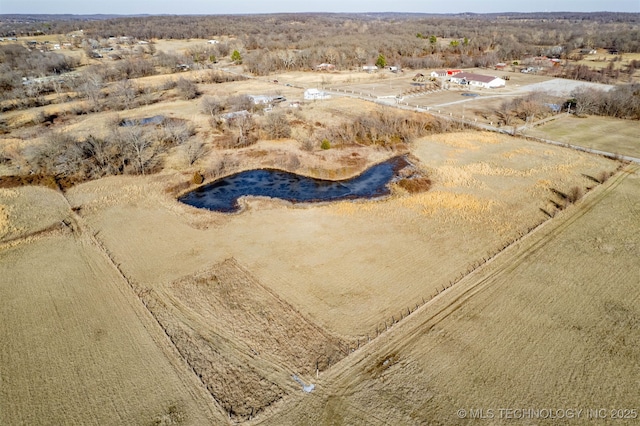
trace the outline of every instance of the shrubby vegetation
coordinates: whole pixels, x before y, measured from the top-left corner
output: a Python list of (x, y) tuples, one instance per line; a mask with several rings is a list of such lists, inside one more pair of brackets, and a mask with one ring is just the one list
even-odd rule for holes
[(333, 146), (358, 145), (378, 145), (386, 147), (392, 147), (402, 144), (410, 143), (415, 138), (429, 134), (447, 131), (458, 125), (432, 116), (397, 111), (381, 108), (375, 112), (358, 115), (353, 120), (330, 127), (320, 134), (320, 140), (334, 141)]
[(128, 174), (149, 174), (162, 168), (162, 155), (173, 147), (180, 146), (185, 150), (188, 160), (191, 164), (205, 152), (200, 142), (191, 140), (195, 133), (193, 126), (180, 120), (168, 119), (158, 126), (142, 126), (138, 125), (126, 126), (116, 125), (120, 121), (114, 118), (110, 134), (105, 137), (88, 136), (82, 139), (78, 139), (65, 132), (50, 131), (40, 144), (28, 147), (21, 154), (22, 168), (32, 175), (53, 177), (60, 186), (67, 187), (76, 183), (111, 175)]
[(597, 115), (638, 120), (640, 120), (640, 84), (621, 85), (615, 86), (611, 91), (604, 91), (591, 88), (580, 88), (572, 93), (572, 98), (568, 103), (574, 108), (576, 115)]
[(570, 99), (559, 101), (558, 98), (542, 92), (534, 93), (502, 102), (496, 111), (499, 118), (498, 125), (511, 126), (518, 120), (526, 122), (544, 118), (558, 112), (552, 110), (551, 106), (556, 106), (563, 111), (572, 112), (579, 116), (598, 115), (625, 119), (640, 120), (640, 84), (617, 85), (608, 91), (583, 86), (571, 93)]

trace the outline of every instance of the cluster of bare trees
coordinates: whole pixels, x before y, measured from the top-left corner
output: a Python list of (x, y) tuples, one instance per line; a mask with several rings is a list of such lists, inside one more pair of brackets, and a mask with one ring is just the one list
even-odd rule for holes
[(13, 44), (0, 45), (0, 99), (13, 99), (27, 96), (28, 87), (23, 84), (23, 78), (32, 77), (37, 77), (51, 75), (58, 75), (72, 70), (78, 65), (78, 61), (68, 56), (50, 52), (41, 52), (37, 50), (30, 50), (19, 44)]
[(569, 64), (562, 68), (561, 75), (563, 77), (578, 80), (602, 83), (611, 83), (617, 81), (620, 77), (622, 71), (618, 68), (615, 67), (613, 62), (609, 62), (608, 66), (602, 69), (594, 69), (582, 64)]
[(598, 115), (638, 120), (640, 119), (640, 84), (635, 83), (626, 85), (619, 85), (608, 91), (605, 91), (592, 88), (579, 88), (572, 93), (572, 98), (569, 102), (577, 115)]
[(215, 120), (219, 119), (219, 115), (226, 112), (253, 111), (256, 107), (251, 99), (248, 95), (234, 95), (224, 98), (217, 96), (204, 96), (201, 102), (201, 111), (206, 114), (211, 116), (213, 120), (212, 124), (219, 124)]
[(562, 100), (543, 92), (535, 92), (523, 97), (519, 97), (501, 103), (495, 112), (498, 116), (500, 125), (510, 126), (517, 122), (531, 122), (537, 119), (542, 119), (562, 110), (572, 112), (579, 116), (592, 115), (597, 115), (636, 120), (640, 119), (640, 84), (619, 85), (608, 91), (583, 86), (572, 92), (570, 100)]
[[(415, 138), (429, 134), (452, 130), (455, 123), (422, 114), (401, 112), (386, 108), (381, 108), (373, 113), (361, 114), (345, 122), (307, 132), (302, 139), (301, 148), (310, 152), (324, 144), (333, 147), (356, 145), (375, 145), (392, 148), (409, 143)], [(301, 112), (289, 110), (274, 110), (257, 119), (249, 111), (255, 111), (256, 107), (246, 95), (236, 95), (225, 99), (217, 97), (206, 97), (201, 101), (202, 112), (212, 116), (212, 122), (221, 133), (217, 140), (219, 146), (226, 148), (244, 147), (256, 142), (259, 137), (265, 139), (282, 139), (292, 137), (294, 124), (305, 120)], [(220, 116), (226, 112), (230, 112), (224, 120)]]
[(542, 119), (559, 111), (565, 101), (560, 101), (555, 97), (543, 92), (534, 92), (525, 96), (512, 99), (501, 103), (495, 112), (499, 118), (498, 125), (511, 126), (518, 120), (522, 122), (532, 122), (536, 119)]
[[(205, 67), (221, 58), (231, 59), (231, 52), (241, 58), (246, 70), (256, 75), (292, 70), (307, 70), (322, 62), (330, 63), (341, 69), (356, 67), (384, 57), (386, 63), (412, 68), (469, 67), (488, 67), (498, 62), (534, 55), (544, 54), (561, 57), (575, 47), (613, 47), (622, 51), (640, 51), (640, 33), (637, 26), (638, 16), (633, 14), (519, 14), (481, 15), (469, 17), (384, 14), (372, 15), (335, 15), (313, 14), (255, 16), (164, 16), (72, 21), (74, 28), (84, 28), (84, 36), (73, 38), (74, 43), (89, 50), (108, 47), (110, 36), (127, 35), (128, 45), (109, 54), (116, 60), (89, 67), (80, 77), (45, 80), (41, 78), (24, 85), (22, 78), (62, 74), (75, 68), (78, 64), (68, 56), (30, 49), (15, 43), (0, 47), (0, 99), (14, 99), (13, 103), (3, 104), (2, 109), (26, 108), (54, 102), (42, 96), (54, 92), (74, 97), (77, 92), (88, 101), (88, 110), (95, 111), (107, 108), (116, 110), (154, 101), (153, 90), (136, 88), (126, 80), (161, 73), (179, 72), (181, 66), (192, 68)], [(221, 36), (217, 44), (196, 43), (183, 54), (157, 52), (152, 41), (140, 46), (132, 42), (139, 39), (209, 37)], [(622, 72), (612, 64), (606, 69), (595, 71), (583, 65), (563, 67), (563, 76), (582, 80), (606, 82), (619, 77), (621, 72), (632, 74), (638, 68), (635, 63)], [(199, 95), (195, 82), (184, 79), (175, 81), (179, 96), (191, 100)], [(40, 23), (35, 19), (27, 24), (28, 32), (64, 31), (66, 23), (56, 21), (46, 30), (29, 27)], [(113, 90), (106, 87), (115, 82)]]
[[(205, 63), (228, 57), (232, 51), (238, 51), (251, 73), (264, 74), (277, 70), (306, 69), (325, 61), (342, 69), (374, 62), (382, 54), (389, 64), (415, 65), (431, 63), (435, 66), (467, 66), (519, 59), (525, 56), (543, 55), (561, 57), (576, 48), (614, 48), (622, 52), (640, 52), (640, 34), (638, 14), (593, 13), (589, 14), (550, 14), (494, 14), (467, 16), (392, 14), (361, 15), (335, 14), (256, 15), (232, 16), (158, 16), (72, 22), (74, 29), (81, 28), (91, 41), (90, 46), (99, 45), (111, 36), (124, 35), (136, 40), (221, 37), (220, 43), (212, 45), (194, 45), (183, 55), (160, 53), (156, 56), (162, 64), (174, 68), (176, 63)], [(56, 21), (50, 28), (50, 32), (71, 30), (71, 24)]]
[(142, 126), (138, 125), (126, 126), (117, 125), (118, 120), (113, 120), (111, 132), (105, 137), (90, 136), (82, 139), (77, 139), (65, 132), (49, 132), (43, 139), (42, 143), (28, 147), (20, 155), (13, 159), (3, 157), (5, 161), (19, 161), (22, 170), (34, 175), (51, 176), (68, 185), (109, 175), (128, 174), (146, 174), (156, 171), (162, 167), (162, 154), (177, 146), (184, 151), (186, 163), (192, 164), (198, 158), (207, 152), (202, 142), (193, 137), (196, 132), (191, 124), (176, 120), (165, 120), (160, 126)]
[(363, 145), (378, 145), (386, 147), (392, 147), (410, 142), (417, 137), (449, 130), (452, 123), (430, 116), (413, 113), (400, 112), (389, 109), (379, 109), (373, 113), (362, 114), (357, 116), (351, 121), (330, 127), (318, 134), (319, 141), (328, 140), (332, 146), (336, 146), (356, 144)]
[(224, 135), (217, 141), (224, 147), (242, 147), (250, 145), (256, 142), (261, 135), (266, 139), (283, 139), (292, 137), (292, 129), (288, 115), (292, 111), (278, 110), (268, 113), (258, 123), (253, 116), (254, 112), (263, 115), (264, 105), (255, 105), (247, 95), (235, 95), (225, 98), (210, 96), (204, 97), (201, 102), (201, 112), (211, 116), (210, 123)]

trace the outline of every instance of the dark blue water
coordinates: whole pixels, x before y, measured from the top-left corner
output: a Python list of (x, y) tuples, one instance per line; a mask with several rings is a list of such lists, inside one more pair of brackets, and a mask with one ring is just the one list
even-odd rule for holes
[(400, 170), (409, 163), (402, 157), (397, 157), (383, 163), (373, 166), (360, 175), (349, 180), (339, 181), (320, 180), (277, 170), (266, 169), (252, 170), (239, 173), (226, 177), (196, 189), (180, 197), (178, 201), (200, 208), (223, 212), (234, 212), (239, 210), (238, 199), (243, 196), (263, 196), (283, 199), (293, 202), (315, 202), (362, 198), (374, 198), (389, 194), (388, 184)]

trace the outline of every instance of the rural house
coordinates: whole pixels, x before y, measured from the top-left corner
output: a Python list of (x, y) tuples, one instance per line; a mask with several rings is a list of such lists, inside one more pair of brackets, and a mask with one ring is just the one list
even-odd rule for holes
[(331, 95), (327, 93), (314, 88), (311, 88), (304, 91), (304, 99), (307, 100), (318, 100), (327, 99), (331, 97)]
[(249, 99), (251, 100), (254, 105), (270, 105), (286, 101), (286, 99), (282, 96), (278, 96), (256, 95), (248, 95)]
[(445, 70), (435, 70), (430, 73), (430, 76), (435, 78), (440, 77), (446, 77), (447, 75), (447, 71)]
[(455, 83), (463, 85), (468, 85), (477, 87), (488, 88), (493, 88), (504, 87), (506, 84), (505, 80), (501, 78), (465, 72), (462, 72), (450, 78), (452, 83)]

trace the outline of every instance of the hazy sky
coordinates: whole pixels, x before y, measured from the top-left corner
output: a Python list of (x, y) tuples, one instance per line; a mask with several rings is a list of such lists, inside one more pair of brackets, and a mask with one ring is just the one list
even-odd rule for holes
[(59, 14), (228, 14), (294, 12), (402, 12), (447, 13), (473, 12), (480, 13), (495, 12), (576, 11), (580, 12), (603, 11), (640, 12), (640, 0), (536, 0), (530, 1), (508, 0), (329, 0), (318, 1), (298, 0), (108, 0), (0, 0), (0, 14), (26, 13)]

